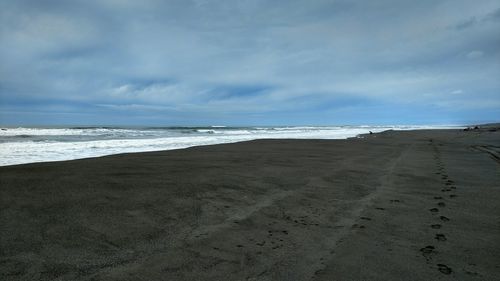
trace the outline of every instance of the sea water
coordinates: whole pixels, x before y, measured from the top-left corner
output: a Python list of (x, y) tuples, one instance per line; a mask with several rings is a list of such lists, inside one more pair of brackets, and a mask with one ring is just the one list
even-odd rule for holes
[(209, 127), (51, 127), (31, 127), (3, 127), (0, 131), (0, 166), (38, 162), (67, 160), (101, 156), (121, 153), (166, 150), (185, 148), (194, 146), (218, 144), (270, 138), (291, 139), (343, 139), (371, 132), (378, 132), (391, 129), (398, 130), (428, 129), (439, 128), (458, 128), (453, 126), (350, 126), (292, 127), (234, 127), (213, 126)]

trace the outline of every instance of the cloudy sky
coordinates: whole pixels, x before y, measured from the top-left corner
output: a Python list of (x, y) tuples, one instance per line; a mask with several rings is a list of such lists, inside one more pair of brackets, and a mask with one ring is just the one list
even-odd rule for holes
[(500, 3), (496, 0), (423, 0), (419, 1), (295, 0), (280, 1), (250, 0), (176, 0), (166, 1), (105, 0), (93, 1), (8, 0), (0, 2), (0, 124), (175, 125), (262, 125), (397, 124), (457, 124), (500, 121)]

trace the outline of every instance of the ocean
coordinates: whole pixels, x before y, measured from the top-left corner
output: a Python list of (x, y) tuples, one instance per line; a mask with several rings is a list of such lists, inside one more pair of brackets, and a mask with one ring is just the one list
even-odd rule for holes
[(371, 132), (379, 132), (392, 129), (397, 130), (404, 130), (446, 128), (458, 128), (458, 126), (306, 126), (296, 127), (292, 126), (264, 127), (235, 127), (211, 126), (209, 127), (35, 127), (3, 127), (0, 131), (0, 166), (38, 162), (56, 161), (95, 157), (120, 153), (154, 151), (178, 149), (196, 146), (238, 142), (259, 139), (273, 138), (290, 139), (344, 139)]

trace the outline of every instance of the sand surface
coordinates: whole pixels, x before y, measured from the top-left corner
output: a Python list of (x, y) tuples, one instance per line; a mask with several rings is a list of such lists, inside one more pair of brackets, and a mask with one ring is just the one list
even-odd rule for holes
[(0, 167), (0, 280), (498, 280), (500, 271), (500, 131), (487, 128), (473, 131), (449, 130), (386, 132), (348, 140), (262, 140), (160, 152), (125, 154), (90, 159)]

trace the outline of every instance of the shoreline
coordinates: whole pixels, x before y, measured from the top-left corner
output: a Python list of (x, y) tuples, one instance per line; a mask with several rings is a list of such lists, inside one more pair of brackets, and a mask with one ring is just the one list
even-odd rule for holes
[(492, 156), (497, 155), (500, 130), (479, 129), (474, 131), (448, 130), (387, 131), (357, 138), (336, 140), (270, 139), (191, 147), (183, 149), (119, 154), (83, 159), (0, 166), (0, 221), (4, 228), (0, 246), (0, 276), (14, 280), (166, 280), (401, 280), (412, 276), (412, 280), (492, 280), (499, 274), (500, 246), (496, 239), (500, 234), (496, 224), (500, 210), (499, 164)]
[(345, 139), (371, 131), (376, 132), (383, 130), (398, 128), (402, 130), (415, 129), (423, 129), (427, 127), (411, 126), (395, 126), (389, 127), (379, 126), (377, 127), (271, 127), (265, 128), (259, 127), (235, 128), (168, 128), (162, 129), (106, 128), (61, 128), (57, 129), (43, 128), (16, 128), (12, 131), (0, 133), (0, 156), (0, 166), (44, 162), (71, 160), (126, 153), (171, 150), (197, 146), (230, 143), (260, 139)]

